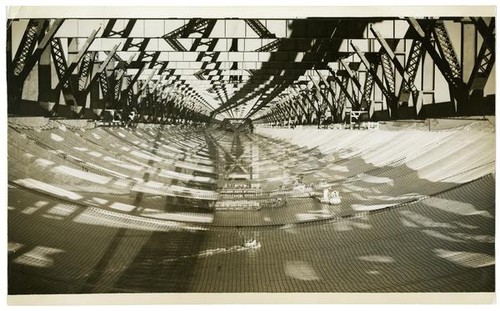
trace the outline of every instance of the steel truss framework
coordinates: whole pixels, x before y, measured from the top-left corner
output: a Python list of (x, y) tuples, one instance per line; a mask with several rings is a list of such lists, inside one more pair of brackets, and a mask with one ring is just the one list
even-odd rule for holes
[[(269, 122), (282, 124), (327, 123), (343, 122), (351, 111), (368, 111), (371, 119), (419, 118), (432, 104), (449, 103), (451, 108), (441, 113), (448, 116), (484, 113), (485, 91), (495, 63), (495, 17), (487, 17), (403, 18), (356, 18), (264, 19), (173, 19), (157, 20), (123, 19), (96, 20), (52, 19), (10, 20), (7, 28), (8, 84), (8, 108), (10, 114), (23, 114), (23, 105), (35, 101), (50, 115), (63, 115), (69, 111), (72, 117), (99, 118), (105, 110), (126, 115), (134, 109), (142, 122), (205, 122), (227, 118), (250, 118), (257, 122)], [(30, 98), (26, 95), (33, 87), (38, 90), (38, 98)], [(38, 83), (33, 83), (33, 73), (37, 69)], [(438, 85), (440, 76), (445, 82), (445, 89)]]

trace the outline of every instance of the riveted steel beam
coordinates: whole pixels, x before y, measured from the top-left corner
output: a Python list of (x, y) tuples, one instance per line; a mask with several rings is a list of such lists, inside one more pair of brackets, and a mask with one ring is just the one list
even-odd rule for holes
[[(480, 17), (471, 17), (471, 18), (475, 25), (477, 29), (485, 41), (489, 48), (493, 51), (495, 50), (495, 36), (491, 28), (492, 27), (490, 26), (495, 24), (495, 17), (491, 17), (490, 25), (488, 26), (484, 18)], [(493, 25), (493, 29), (495, 28)]]
[(317, 104), (317, 102), (313, 101), (309, 95), (311, 94), (311, 89), (308, 88), (307, 84), (304, 84), (306, 89), (300, 90), (300, 94), (301, 94), (303, 98), (305, 98), (307, 103), (309, 103), (309, 105), (307, 105), (313, 109), (316, 114), (320, 113), (319, 108)]
[(345, 59), (340, 59), (339, 61), (342, 66), (347, 73), (353, 84), (359, 91), (361, 90), (361, 86), (355, 74)]
[(296, 89), (297, 86), (293, 84), (288, 88), (294, 93), (295, 97), (295, 103), (301, 110), (308, 121), (309, 121), (309, 117), (310, 113), (308, 109), (307, 110), (307, 106), (304, 102), (304, 100), (302, 94), (298, 91)]
[(276, 50), (284, 41), (284, 39), (277, 39), (255, 50), (257, 52), (270, 52)]
[[(319, 92), (321, 97), (322, 97), (325, 102), (330, 106), (331, 104), (326, 94), (322, 92)], [(316, 89), (319, 91), (321, 90), (320, 86), (309, 74), (308, 76), (309, 78), (313, 83)]]
[[(17, 113), (19, 108), (18, 106), (21, 100), (25, 81), (33, 68), (38, 61), (59, 28), (60, 28), (64, 21), (63, 19), (57, 19), (53, 20), (29, 20), (25, 31), (13, 60), (8, 59), (8, 71), (9, 75), (8, 84), (8, 113)], [(6, 50), (12, 55), (12, 46)], [(12, 45), (12, 40), (8, 40), (7, 44)]]
[[(52, 40), (51, 39), (52, 57), (53, 61), (56, 72), (60, 82), (68, 71), (67, 63), (65, 58), (62, 44), (60, 38), (56, 38)], [(61, 83), (61, 88), (63, 95), (65, 101), (67, 105), (74, 106), (78, 105), (76, 98), (74, 89), (72, 83), (67, 79)]]
[[(418, 33), (417, 40), (421, 40), (426, 51), (431, 57), (445, 79), (448, 82), (451, 100), (454, 102), (458, 113), (463, 114), (469, 105), (469, 94), (467, 85), (463, 80), (461, 67), (459, 63), (452, 44), (445, 27), (442, 21), (429, 20), (419, 21), (413, 18), (408, 18), (407, 20), (414, 30)], [(431, 40), (431, 36), (436, 42), (435, 46)], [(422, 30), (422, 25), (426, 26), (426, 31)], [(426, 35), (421, 36), (422, 31)]]
[(87, 87), (82, 91), (82, 95), (84, 99), (88, 94), (93, 86), (98, 80), (103, 72), (107, 67), (113, 56), (116, 52), (120, 44), (116, 44), (109, 53), (106, 58), (101, 64), (98, 69), (95, 73), (91, 73), (93, 74)]
[(106, 38), (115, 38), (113, 37), (125, 38), (129, 37), (130, 34), (133, 29), (133, 28), (137, 21), (137, 19), (130, 19), (128, 20), (126, 25), (123, 29), (119, 30), (114, 30), (117, 20), (118, 19), (110, 19), (107, 24), (102, 33), (101, 37)]
[(364, 54), (355, 44), (351, 42), (351, 45), (354, 49), (356, 53), (363, 63), (367, 70), (367, 71), (372, 77), (374, 81), (377, 85), (386, 98), (389, 108), (389, 112), (392, 118), (397, 118), (397, 99), (394, 93), (391, 93), (386, 87), (382, 81), (378, 76), (374, 68), (368, 60)]
[(34, 66), (38, 61), (40, 56), (44, 50), (49, 44), (55, 34), (59, 29), (62, 25), (65, 19), (55, 19), (53, 23), (49, 25), (47, 31), (41, 40), (38, 44), (35, 50), (32, 55), (27, 58), (26, 63), (22, 71), (19, 75), (24, 80), (26, 76), (27, 76)]
[[(480, 32), (483, 37), (483, 42), (479, 51), (477, 55), (471, 75), (467, 84), (468, 89), (470, 94), (475, 91), (482, 91), (484, 88), (487, 82), (494, 65), (495, 61), (495, 48), (491, 46), (491, 41), (494, 41), (495, 19), (496, 18), (492, 18), (489, 25), (486, 29), (482, 29), (483, 26), (475, 26), (479, 31), (480, 27), (482, 30)], [(479, 25), (481, 24), (478, 20), (475, 25)], [(482, 18), (480, 20), (484, 21)]]
[(289, 94), (285, 94), (286, 98), (285, 105), (287, 105), (293, 112), (296, 117), (298, 117), (300, 114), (300, 112), (298, 111), (296, 106), (294, 102), (294, 98)]
[[(372, 102), (372, 94), (373, 90), (374, 80), (373, 76), (369, 73), (367, 72), (363, 89), (363, 92), (360, 105), (362, 110), (365, 110), (370, 111), (371, 106)], [(378, 62), (374, 63), (370, 63), (370, 70), (376, 73), (376, 69)]]
[(270, 32), (259, 20), (255, 19), (245, 19), (245, 22), (254, 30), (256, 34), (258, 34), (260, 38), (276, 38), (276, 35)]
[(388, 91), (395, 96), (395, 78), (394, 71), (392, 65), (392, 63), (389, 57), (386, 53), (381, 53), (380, 56), (382, 66), (383, 70), (384, 80), (385, 80)]
[[(396, 55), (387, 42), (375, 28), (371, 24), (370, 29), (380, 44), (381, 44), (382, 50), (388, 55), (383, 59), (384, 73), (387, 66), (387, 57), (391, 59), (396, 69), (403, 79), (399, 92), (399, 103), (407, 103), (411, 93), (418, 91), (414, 84), (416, 74), (420, 61), (422, 53), (420, 48), (422, 44), (417, 40), (413, 41), (408, 60), (406, 70), (397, 58)], [(393, 89), (394, 85), (390, 84)], [(392, 78), (391, 81), (395, 81)]]
[[(71, 62), (60, 79), (56, 87), (56, 90), (59, 90), (63, 84), (65, 84), (73, 72), (75, 70), (86, 54), (90, 45), (92, 44), (99, 29), (95, 29), (91, 34), (82, 47), (76, 56)], [(84, 65), (87, 66), (87, 64)]]
[(433, 34), (438, 44), (437, 45), (441, 55), (441, 57), (445, 59), (451, 71), (452, 77), (456, 79), (462, 79), (462, 70), (452, 43), (445, 26), (443, 21), (438, 21), (433, 22)]
[(87, 85), (90, 76), (96, 53), (97, 52), (89, 52), (84, 55), (84, 56), (81, 62), (82, 63), (80, 67), (78, 89), (80, 92), (84, 90)]
[(44, 20), (33, 19), (29, 20), (29, 21), (16, 53), (12, 61), (13, 65), (13, 73), (15, 77), (20, 76), (23, 71), (25, 66), (33, 52), (37, 43), (37, 39), (42, 35), (47, 26), (48, 22)]
[(358, 104), (353, 98), (350, 93), (348, 89), (348, 77), (343, 77), (342, 81), (336, 73), (330, 66), (327, 66), (328, 71), (330, 72), (330, 76), (340, 88), (341, 92), (340, 91), (338, 103), (344, 107), (345, 107), (345, 99), (347, 99), (351, 105), (351, 107), (355, 107), (359, 106)]
[[(458, 89), (465, 89), (465, 86), (461, 78), (461, 71), (459, 68), (451, 69), (446, 57), (450, 59), (455, 59), (457, 55), (453, 56), (454, 52), (451, 52), (452, 48), (446, 42), (437, 44), (439, 50), (443, 50), (442, 45), (448, 45), (445, 50), (449, 52), (447, 57), (444, 51), (440, 54), (436, 49), (436, 48), (431, 40), (431, 33), (433, 32), (434, 26), (433, 21), (425, 21), (425, 25), (427, 26), (427, 31), (424, 31), (419, 22), (414, 18), (407, 18), (408, 23), (411, 25), (418, 35), (417, 40), (421, 40), (426, 51), (430, 56), (447, 81), (451, 88)], [(447, 37), (444, 27), (438, 27), (441, 29), (438, 31), (441, 35), (442, 40), (437, 38), (434, 34), (435, 39), (445, 41)]]
[(403, 81), (400, 90), (400, 94), (399, 99), (403, 102), (407, 102), (409, 98), (408, 94), (412, 93), (414, 102), (416, 101), (418, 90), (414, 83), (420, 63), (421, 62), (424, 49), (422, 47), (422, 42), (419, 40), (413, 40), (408, 57), (407, 64), (406, 62), (405, 72), (407, 79)]
[(322, 81), (325, 85), (328, 91), (330, 92), (331, 96), (331, 104), (330, 108), (334, 116), (335, 114), (336, 116), (338, 103), (336, 101), (337, 96), (334, 89), (324, 76), (317, 70), (315, 69), (316, 72)]

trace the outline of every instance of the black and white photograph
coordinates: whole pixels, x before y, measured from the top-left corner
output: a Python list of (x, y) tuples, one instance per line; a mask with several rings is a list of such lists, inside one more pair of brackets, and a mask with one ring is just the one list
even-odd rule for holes
[[(244, 7), (121, 7), (6, 7), (6, 90), (3, 94), (6, 112), (7, 200), (7, 293), (9, 305), (46, 304), (53, 296), (68, 304), (84, 297), (128, 297), (119, 303), (135, 304), (142, 296), (160, 304), (185, 301), (180, 294), (214, 294), (191, 300), (206, 303), (220, 296), (251, 304), (261, 295), (271, 302), (282, 296), (287, 304), (316, 293), (310, 301), (336, 303), (335, 295), (348, 294), (353, 304), (364, 294), (418, 297), (404, 294), (448, 294), (448, 303), (463, 303), (465, 298), (477, 303), (493, 303), (495, 298), (496, 82), (495, 70), (496, 6), (394, 8), (386, 11), (378, 7)], [(92, 304), (92, 298), (84, 298), (81, 304)], [(429, 303), (424, 296), (413, 303)]]

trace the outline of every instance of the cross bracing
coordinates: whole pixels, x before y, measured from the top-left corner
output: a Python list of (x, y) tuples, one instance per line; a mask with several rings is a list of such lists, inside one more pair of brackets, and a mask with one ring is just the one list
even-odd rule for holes
[[(9, 114), (20, 114), (19, 104), (25, 100), (43, 102), (56, 116), (69, 106), (82, 118), (86, 109), (109, 109), (117, 111), (131, 109), (145, 101), (156, 111), (168, 111), (176, 119), (178, 111), (159, 107), (176, 107), (185, 112), (182, 120), (203, 121), (232, 117), (236, 111), (240, 117), (263, 121), (276, 120), (305, 119), (296, 112), (306, 111), (305, 122), (343, 122), (348, 112), (354, 109), (369, 110), (373, 119), (420, 117), (422, 106), (450, 102), (455, 108), (446, 109), (446, 115), (472, 114), (486, 108), (474, 106), (473, 101), (490, 95), (494, 63), (495, 17), (405, 17), (325, 18), (287, 19), (245, 18), (86, 19), (15, 19), (8, 23)], [(31, 82), (33, 72), (38, 69), (38, 84)], [(52, 59), (40, 55), (52, 47)], [(39, 82), (44, 79), (55, 80), (55, 85)], [(49, 89), (49, 95), (32, 95)], [(465, 75), (463, 68), (471, 68)], [(473, 43), (474, 49), (466, 48)], [(30, 88), (37, 92), (26, 92)]]

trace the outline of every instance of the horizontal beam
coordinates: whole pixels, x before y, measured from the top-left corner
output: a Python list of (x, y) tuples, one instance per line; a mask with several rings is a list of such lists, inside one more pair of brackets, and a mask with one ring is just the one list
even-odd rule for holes
[[(316, 62), (318, 58), (324, 61), (335, 61), (340, 58), (345, 58), (350, 56), (354, 53), (351, 51), (334, 51), (317, 53), (313, 52), (299, 52), (295, 51), (291, 52), (256, 52), (252, 51), (248, 52), (241, 51), (235, 52), (219, 52), (216, 60), (212, 59), (214, 52), (198, 51), (175, 52), (171, 51), (160, 51), (157, 61), (190, 62), (210, 62), (214, 61), (227, 62), (265, 62), (269, 61), (276, 62)], [(127, 50), (129, 51), (117, 51), (118, 56), (125, 59), (132, 55), (138, 55), (133, 59), (140, 62), (147, 58), (138, 51)], [(100, 48), (99, 51), (105, 53), (109, 51), (108, 49)], [(89, 51), (96, 51), (90, 48)], [(151, 55), (154, 53), (152, 50)], [(307, 55), (307, 58), (303, 58)]]
[[(332, 24), (332, 22), (343, 21), (363, 23), (365, 24), (387, 22), (391, 28), (392, 21), (399, 22), (403, 20), (403, 17), (366, 17), (362, 18), (342, 17), (330, 17), (332, 18), (310, 19), (305, 18), (275, 19), (263, 18), (253, 19), (266, 28), (273, 38), (280, 38), (285, 37), (294, 30), (296, 37), (305, 37), (309, 38), (312, 33), (318, 36), (328, 37), (328, 35), (317, 30)], [(195, 26), (200, 29), (203, 25), (192, 25), (190, 22), (192, 18), (181, 19), (175, 18), (153, 19), (137, 19), (117, 19), (112, 28), (121, 30), (130, 24), (130, 21), (136, 21), (127, 37), (140, 37), (159, 38), (163, 36), (177, 39), (189, 36), (194, 37), (189, 32), (189, 26)], [(204, 18), (199, 20), (203, 22), (212, 21), (217, 21), (212, 36), (215, 38), (236, 38), (251, 37), (258, 38), (264, 35), (253, 29), (255, 25), (249, 25), (246, 18), (233, 18), (227, 19), (223, 18), (211, 19)], [(64, 30), (59, 36), (66, 37), (84, 37), (88, 35), (87, 28), (94, 27), (103, 23), (103, 18), (86, 18), (84, 19), (68, 19), (69, 23), (72, 27)], [(439, 19), (450, 20), (458, 22), (462, 19), (455, 17), (440, 16)], [(97, 36), (108, 35), (103, 29)], [(352, 34), (336, 34), (340, 36), (352, 37)], [(105, 19), (105, 22), (110, 19)]]
[[(230, 51), (234, 41), (232, 40), (237, 40), (237, 52), (256, 52), (267, 53), (275, 51), (286, 52), (315, 52), (312, 45), (321, 44), (323, 52), (334, 52), (339, 51), (339, 44), (341, 52), (347, 52), (350, 50), (348, 46), (347, 40), (352, 41), (359, 46), (364, 48), (365, 51), (369, 51), (369, 47), (374, 45), (378, 51), (376, 39), (371, 37), (367, 38), (315, 38), (311, 38), (285, 38), (279, 39), (280, 43), (274, 49), (263, 51), (260, 49), (277, 40), (267, 39), (245, 38), (204, 38), (203, 41), (213, 40), (217, 40), (215, 44), (209, 49), (205, 46), (199, 46), (196, 51), (200, 52), (204, 51), (215, 52), (225, 52)], [(180, 50), (171, 46), (165, 39), (161, 38), (96, 38), (94, 44), (90, 47), (89, 51), (102, 51), (109, 50), (111, 46), (121, 43), (126, 51), (136, 51), (143, 50), (147, 52), (157, 51), (168, 52), (189, 52), (186, 47), (192, 47), (198, 38), (194, 38), (174, 39), (183, 46), (187, 50)], [(404, 40), (404, 38), (385, 37), (389, 40)], [(148, 40), (147, 44), (141, 45), (144, 40)], [(76, 37), (85, 40), (87, 37)], [(130, 42), (136, 42), (133, 47)], [(64, 37), (68, 39), (74, 37)]]

